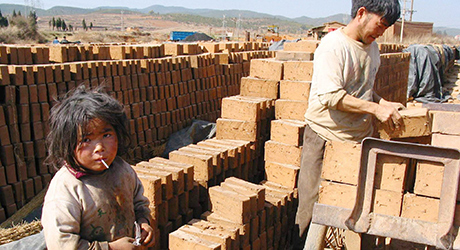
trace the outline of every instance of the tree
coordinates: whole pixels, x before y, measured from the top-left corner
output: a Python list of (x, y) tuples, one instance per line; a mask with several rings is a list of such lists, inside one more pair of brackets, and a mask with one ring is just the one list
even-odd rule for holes
[(7, 27), (9, 25), (8, 20), (5, 16), (4, 18), (2, 14), (0, 10), (0, 27)]
[(57, 30), (61, 30), (62, 25), (62, 21), (61, 18), (58, 18), (56, 21), (56, 28)]
[(90, 24), (89, 28), (91, 31), (93, 27), (93, 23), (91, 21)]
[(67, 26), (64, 20), (62, 20), (61, 27), (63, 31), (67, 31)]
[(14, 10), (13, 9), (12, 16), (12, 17), (16, 17), (17, 15), (16, 11)]
[(88, 29), (85, 19), (83, 19), (82, 22), (82, 28), (86, 31)]
[(53, 16), (52, 20), (52, 24), (53, 30), (56, 28), (56, 20), (54, 16)]

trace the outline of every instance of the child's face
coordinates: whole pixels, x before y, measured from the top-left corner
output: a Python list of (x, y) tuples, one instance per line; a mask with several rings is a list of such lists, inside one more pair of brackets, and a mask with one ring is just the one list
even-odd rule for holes
[(74, 152), (78, 163), (85, 168), (93, 171), (100, 172), (106, 169), (101, 160), (104, 160), (109, 166), (113, 161), (117, 155), (118, 143), (118, 138), (113, 126), (97, 118), (93, 118), (86, 127), (86, 134), (82, 135), (82, 131), (79, 131), (77, 147)]

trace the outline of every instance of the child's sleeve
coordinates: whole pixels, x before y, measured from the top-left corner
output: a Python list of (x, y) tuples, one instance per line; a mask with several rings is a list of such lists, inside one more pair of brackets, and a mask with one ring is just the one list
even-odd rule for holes
[(81, 238), (79, 234), (80, 230), (81, 210), (78, 204), (61, 199), (52, 199), (52, 200), (45, 202), (43, 209), (41, 220), (44, 232), (46, 244), (48, 249), (108, 249), (108, 242), (90, 242)]

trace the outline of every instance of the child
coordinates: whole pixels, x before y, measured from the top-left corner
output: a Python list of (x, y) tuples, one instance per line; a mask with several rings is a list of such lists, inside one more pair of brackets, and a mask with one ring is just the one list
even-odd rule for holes
[(127, 119), (122, 105), (105, 93), (88, 90), (82, 85), (63, 101), (52, 108), (50, 119), (50, 133), (48, 137), (49, 151), (48, 161), (59, 169), (52, 180), (45, 198), (42, 217), (42, 224), (48, 249), (136, 249), (134, 243), (135, 231), (135, 221), (139, 224), (142, 231), (141, 245), (149, 247), (154, 244), (153, 238), (154, 232), (149, 223), (151, 219), (148, 200), (143, 194), (143, 187), (131, 166), (118, 156), (125, 151), (125, 146), (129, 144), (129, 136), (127, 128)]

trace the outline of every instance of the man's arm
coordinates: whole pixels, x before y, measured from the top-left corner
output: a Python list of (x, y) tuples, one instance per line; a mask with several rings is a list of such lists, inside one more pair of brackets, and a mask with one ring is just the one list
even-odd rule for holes
[(378, 99), (378, 103), (368, 101), (357, 98), (347, 94), (337, 103), (337, 109), (346, 112), (356, 113), (371, 114), (375, 116), (378, 120), (389, 125), (390, 129), (394, 129), (399, 127), (403, 123), (402, 118), (392, 103), (387, 101), (382, 98)]

